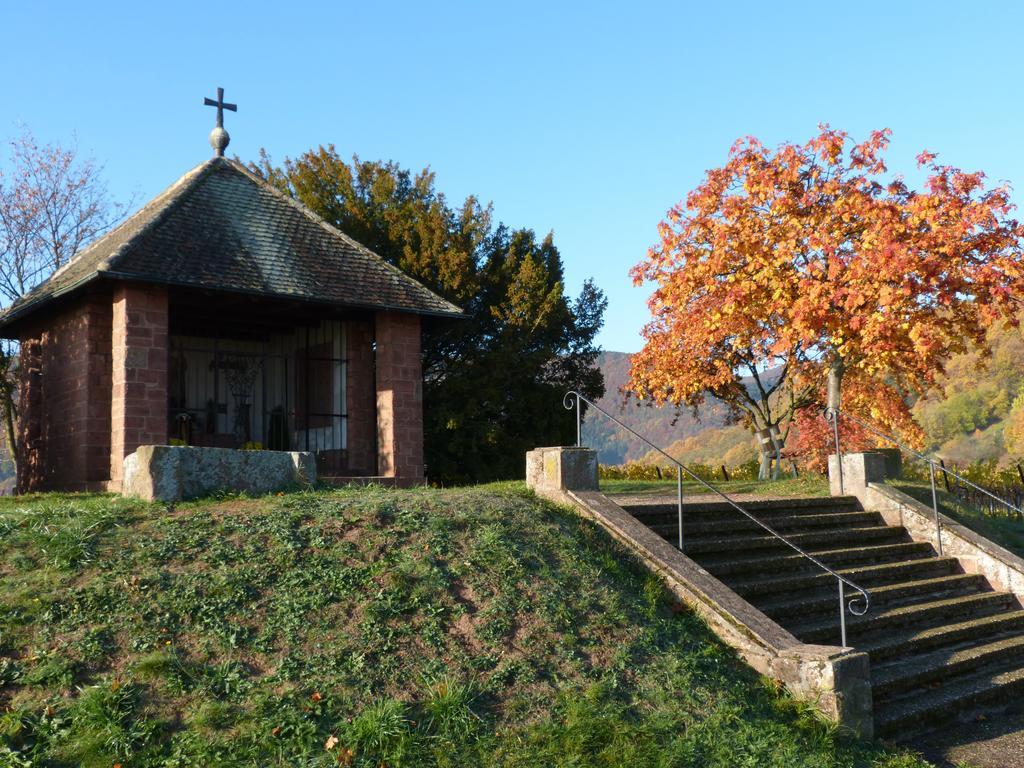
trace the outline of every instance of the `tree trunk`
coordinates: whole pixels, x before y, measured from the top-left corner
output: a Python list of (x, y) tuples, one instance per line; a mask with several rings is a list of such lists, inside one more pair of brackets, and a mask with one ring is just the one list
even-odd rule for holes
[(845, 368), (842, 358), (836, 355), (831, 364), (829, 369), (828, 382), (828, 411), (835, 412), (839, 411), (841, 402), (841, 382)]
[(781, 467), (782, 457), (782, 450), (781, 445), (777, 437), (777, 425), (770, 425), (769, 430), (773, 452), (774, 463), (771, 474), (771, 480), (778, 480)]
[(780, 452), (780, 448), (773, 432), (773, 426), (754, 430), (760, 454), (759, 480), (778, 479), (778, 468)]
[(772, 461), (770, 453), (768, 452), (763, 444), (759, 444), (760, 458), (758, 481), (764, 481), (768, 480)]

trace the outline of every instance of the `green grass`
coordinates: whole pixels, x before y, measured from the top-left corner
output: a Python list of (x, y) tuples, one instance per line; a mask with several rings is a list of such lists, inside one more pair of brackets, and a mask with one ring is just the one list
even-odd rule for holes
[[(758, 494), (768, 496), (828, 496), (828, 482), (826, 478), (816, 475), (805, 475), (797, 478), (783, 478), (773, 481), (743, 480), (717, 481), (708, 483), (714, 488), (728, 494)], [(600, 485), (602, 491), (610, 494), (621, 493), (655, 493), (676, 494), (676, 479), (659, 481), (649, 480), (602, 479)], [(684, 481), (683, 486), (684, 495), (704, 494), (709, 492), (705, 486), (693, 481)]]
[(172, 511), (110, 496), (37, 496), (0, 501), (0, 766), (415, 766), (714, 766), (770, 768), (849, 766), (904, 768), (923, 765), (907, 755), (849, 738), (751, 672), (635, 560), (599, 529), (568, 511), (539, 500), (514, 483), (469, 489), (393, 491), (378, 488), (300, 493), (251, 499), (232, 497), (180, 505)]

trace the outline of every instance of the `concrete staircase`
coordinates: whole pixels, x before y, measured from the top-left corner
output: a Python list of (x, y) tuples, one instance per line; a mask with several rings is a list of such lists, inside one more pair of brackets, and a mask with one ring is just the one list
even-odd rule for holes
[[(913, 542), (904, 527), (888, 526), (879, 514), (864, 511), (854, 496), (741, 502), (744, 509), (872, 594), (872, 608), (863, 618), (847, 614), (848, 644), (870, 655), (875, 735), (896, 740), (939, 726), (953, 718), (1009, 703), (1024, 692), (1024, 610), (1013, 594), (995, 591), (983, 576), (966, 574), (956, 558), (939, 558), (930, 543)], [(839, 645), (837, 581), (724, 502), (686, 504), (684, 553), (804, 643)], [(677, 510), (674, 503), (620, 503), (623, 508), (651, 529), (675, 544), (677, 535)]]

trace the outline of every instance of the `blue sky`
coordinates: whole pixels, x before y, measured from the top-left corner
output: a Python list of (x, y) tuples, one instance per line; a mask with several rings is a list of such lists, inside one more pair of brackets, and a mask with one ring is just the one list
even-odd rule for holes
[(212, 3), (29, 3), (1, 0), (0, 68), (5, 74), (0, 113), (0, 136), (12, 136), (23, 121), (42, 139), (66, 142), (76, 135), (79, 147), (102, 162), (111, 191), (120, 199), (136, 193), (142, 203), (210, 154), (206, 139), (215, 115), (201, 104), (220, 84), (241, 110), (226, 117), (233, 153), (250, 160), (264, 146), (278, 160), (322, 143), (368, 159), (389, 158), (415, 170), (430, 164), (443, 191), (456, 202), (471, 192), (494, 203), (496, 216), (512, 225), (553, 232), (567, 265), (569, 291), (591, 275), (611, 299), (601, 342), (606, 349), (635, 351), (646, 315), (645, 290), (632, 288), (627, 273), (656, 238), (656, 226), (666, 210), (699, 183), (705, 170), (721, 164), (736, 137), (751, 134), (770, 144), (808, 138), (821, 120), (860, 136), (879, 126), (894, 130), (889, 167), (912, 174), (916, 152), (928, 147), (949, 163), (1023, 185), (1024, 94), (1022, 90), (1024, 5), (1017, 3), (555, 3)]

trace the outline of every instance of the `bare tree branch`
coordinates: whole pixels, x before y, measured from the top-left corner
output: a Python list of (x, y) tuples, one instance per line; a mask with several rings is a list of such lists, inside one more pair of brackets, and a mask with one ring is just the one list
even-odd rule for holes
[[(28, 129), (23, 129), (20, 135), (11, 141), (8, 162), (0, 167), (0, 306), (16, 301), (67, 263), (82, 246), (104, 232), (122, 218), (131, 203), (121, 206), (112, 203), (101, 177), (101, 168), (90, 158), (80, 158), (76, 147), (64, 148), (56, 144), (39, 144)], [(14, 427), (19, 373), (17, 343), (9, 343), (0, 347), (0, 406), (6, 440), (13, 464), (16, 454)]]
[(40, 144), (26, 128), (20, 136), (10, 142), (9, 164), (0, 171), (0, 296), (4, 303), (15, 301), (69, 261), (82, 246), (104, 232), (124, 216), (127, 207), (112, 204), (100, 174), (103, 169), (90, 158), (81, 158), (76, 147), (64, 148), (55, 144)]

